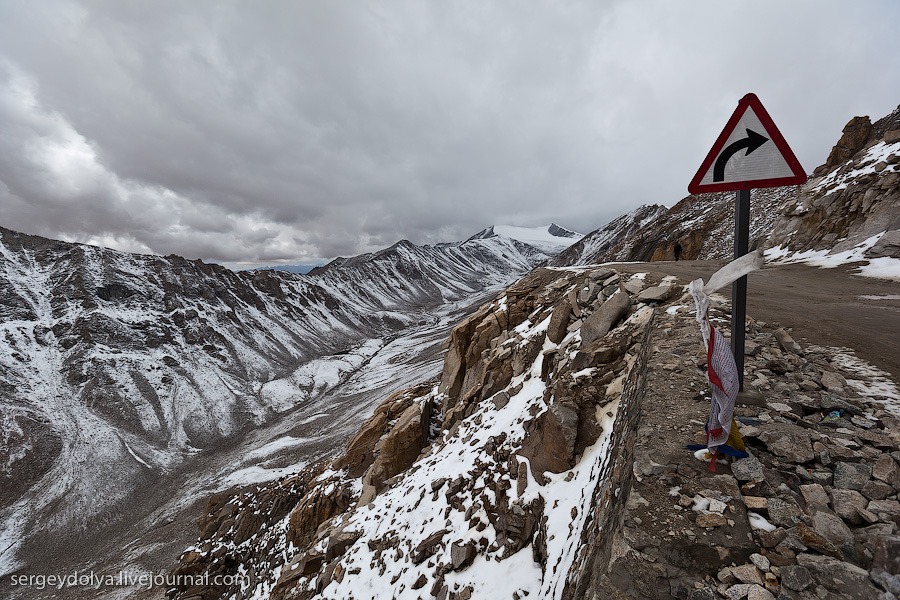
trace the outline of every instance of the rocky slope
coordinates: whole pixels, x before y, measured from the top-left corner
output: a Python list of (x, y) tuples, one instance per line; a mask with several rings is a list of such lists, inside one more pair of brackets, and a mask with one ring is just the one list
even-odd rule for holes
[[(440, 381), (426, 382), (386, 399), (338, 457), (261, 489), (213, 498), (200, 520), (200, 541), (182, 555), (174, 574), (183, 578), (170, 598), (693, 598), (878, 598), (897, 587), (900, 507), (900, 420), (888, 397), (899, 393), (849, 351), (800, 345), (776, 324), (750, 322), (747, 376), (757, 391), (742, 396), (736, 413), (752, 456), (732, 463), (719, 461), (714, 475), (683, 446), (700, 440), (709, 402), (702, 350), (688, 295), (670, 278), (649, 274), (628, 275), (597, 267), (535, 271), (453, 329)], [(203, 575), (241, 578), (223, 586), (195, 585)], [(727, 304), (713, 310), (713, 323), (728, 324)]]
[(538, 269), (457, 326), (450, 337), (440, 382), (428, 382), (386, 399), (337, 458), (263, 490), (213, 499), (201, 520), (201, 541), (183, 555), (174, 574), (184, 577), (247, 574), (247, 579), (227, 589), (193, 586), (186, 580), (174, 597), (309, 598), (440, 597), (572, 597), (602, 556), (623, 504), (613, 499), (627, 494), (630, 445), (641, 397), (648, 336), (653, 320), (653, 304), (679, 291), (669, 282), (640, 276), (625, 278), (607, 268), (558, 270)]
[(23, 539), (53, 554), (66, 545), (58, 542), (90, 527), (113, 524), (145, 489), (179, 485), (172, 473), (203, 450), (229, 448), (248, 431), (309, 403), (373, 360), (400, 332), (415, 326), (437, 326), (439, 307), (471, 302), (471, 297), (497, 287), (549, 258), (533, 246), (501, 236), (433, 247), (401, 243), (376, 254), (339, 261), (308, 277), (279, 271), (239, 272), (182, 258), (135, 255), (90, 246), (60, 242), (0, 229), (0, 491), (0, 573), (15, 569)]
[(866, 244), (865, 258), (900, 257), (900, 107), (872, 125), (867, 117), (856, 117), (848, 123), (839, 142), (833, 149), (827, 162), (816, 170), (813, 177), (802, 188), (798, 196), (782, 206), (766, 243), (767, 247), (782, 247), (791, 252), (824, 250), (833, 254), (840, 253), (862, 244)]
[[(898, 513), (900, 424), (898, 406), (890, 399), (900, 391), (846, 349), (819, 347), (795, 341), (779, 324), (751, 321), (748, 331), (746, 376), (754, 391), (740, 395), (736, 415), (751, 456), (718, 467), (715, 475), (683, 449), (686, 441), (703, 442), (702, 425), (709, 409), (704, 370), (705, 357), (698, 344), (685, 348), (685, 338), (698, 335), (689, 308), (675, 306), (659, 317), (649, 361), (648, 386), (636, 440), (633, 491), (627, 503), (614, 561), (599, 579), (599, 597), (622, 598), (890, 598), (884, 592), (897, 588), (897, 529)], [(714, 319), (725, 326), (729, 316), (727, 304), (713, 311)]]

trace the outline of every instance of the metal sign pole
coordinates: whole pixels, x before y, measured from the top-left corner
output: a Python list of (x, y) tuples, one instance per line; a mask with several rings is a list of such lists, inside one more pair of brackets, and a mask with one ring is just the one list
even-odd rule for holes
[[(733, 282), (732, 298), (731, 343), (739, 376), (740, 390), (744, 389), (744, 360), (746, 309), (747, 277), (746, 275)], [(735, 260), (748, 253), (749, 249), (750, 198), (750, 189), (736, 191), (734, 256)]]

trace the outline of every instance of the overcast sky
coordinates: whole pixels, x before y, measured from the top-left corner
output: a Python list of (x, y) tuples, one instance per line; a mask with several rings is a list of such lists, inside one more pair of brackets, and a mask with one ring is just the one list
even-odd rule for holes
[(539, 1), (431, 0), (245, 2), (211, 1), (0, 1), (0, 227), (138, 252), (174, 253), (233, 266), (310, 263), (385, 247), (405, 238), (421, 244), (462, 239), (490, 224), (533, 226), (552, 222), (586, 233), (643, 203), (676, 204), (741, 97), (756, 92), (808, 173), (823, 161), (853, 115), (883, 116), (900, 104), (900, 55), (895, 44), (900, 1), (870, 1)]

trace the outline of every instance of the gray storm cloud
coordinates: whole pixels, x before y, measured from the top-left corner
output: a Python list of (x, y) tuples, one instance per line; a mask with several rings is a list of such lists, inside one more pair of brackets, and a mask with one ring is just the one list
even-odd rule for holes
[(889, 47), (900, 10), (896, 2), (642, 2), (451, 2), (74, 2), (60, 1), (3, 4), (0, 11), (0, 225), (23, 231), (142, 252), (171, 253), (234, 264), (307, 262), (382, 248), (404, 238), (421, 243), (463, 238), (491, 223), (535, 225), (552, 221), (586, 232), (645, 202), (675, 203), (739, 99), (750, 90), (758, 94), (808, 172), (822, 162), (846, 120), (857, 113), (880, 117), (900, 103), (900, 68), (900, 56)]

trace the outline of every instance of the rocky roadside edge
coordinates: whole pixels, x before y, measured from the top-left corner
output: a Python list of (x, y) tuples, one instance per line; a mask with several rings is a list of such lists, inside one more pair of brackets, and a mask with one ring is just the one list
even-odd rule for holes
[[(751, 456), (726, 466), (718, 462), (715, 476), (683, 446), (687, 443), (704, 443), (702, 431), (709, 407), (703, 350), (689, 297), (683, 297), (680, 308), (661, 313), (653, 335), (648, 384), (635, 447), (634, 481), (610, 570), (595, 573), (594, 598), (672, 598), (698, 600), (725, 598), (732, 600), (861, 598), (889, 600), (900, 596), (900, 505), (897, 498), (900, 491), (900, 419), (871, 398), (861, 396), (852, 384), (861, 375), (848, 369), (845, 352), (799, 344), (779, 325), (751, 321), (748, 330), (746, 377), (749, 391), (741, 396), (736, 414)], [(725, 331), (731, 313), (719, 311), (717, 320)], [(751, 527), (751, 518), (770, 530)]]

